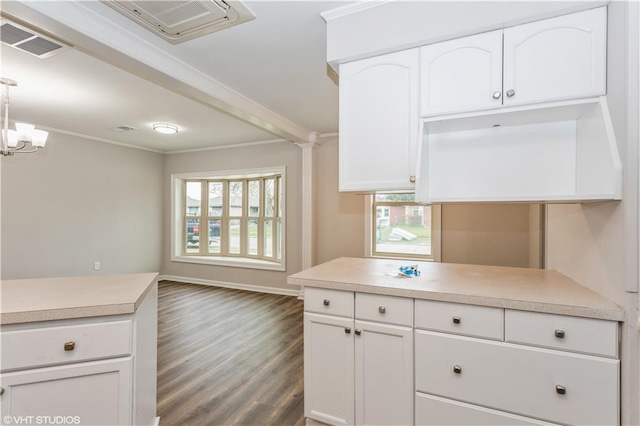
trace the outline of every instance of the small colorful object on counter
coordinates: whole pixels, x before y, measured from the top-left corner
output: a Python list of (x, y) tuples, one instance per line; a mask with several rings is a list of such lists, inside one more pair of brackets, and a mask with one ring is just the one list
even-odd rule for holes
[(400, 270), (399, 275), (401, 277), (417, 277), (420, 275), (420, 271), (418, 269), (418, 265), (410, 265), (408, 266), (400, 266), (399, 269)]

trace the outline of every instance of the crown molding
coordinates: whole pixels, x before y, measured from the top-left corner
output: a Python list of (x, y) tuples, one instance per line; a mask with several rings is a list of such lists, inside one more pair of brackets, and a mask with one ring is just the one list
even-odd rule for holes
[(283, 139), (274, 139), (272, 140), (258, 141), (252, 142), (233, 144), (227, 145), (223, 145), (211, 147), (190, 149), (185, 150), (167, 151), (163, 153), (167, 155), (209, 151), (218, 150), (231, 149), (271, 144), (282, 143), (291, 143), (287, 140)]
[(320, 14), (324, 21), (328, 22), (335, 19), (355, 13), (357, 13), (395, 0), (366, 0), (364, 1), (360, 1), (326, 11)]

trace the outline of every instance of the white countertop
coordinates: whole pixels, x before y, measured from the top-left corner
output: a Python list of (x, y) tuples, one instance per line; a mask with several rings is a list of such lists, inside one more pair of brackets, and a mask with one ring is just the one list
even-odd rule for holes
[[(600, 295), (584, 287), (557, 271), (523, 268), (454, 264), (366, 258), (339, 258), (295, 274), (288, 277), (288, 284), (351, 291), (488, 306), (619, 321), (624, 319), (623, 309)], [(399, 266), (417, 264), (421, 276), (413, 278), (399, 278), (387, 275), (398, 271)]]
[(143, 273), (141, 274), (115, 275), (106, 275), (87, 277), (50, 278), (34, 279), (10, 280), (0, 281), (0, 325), (54, 320), (134, 313), (146, 294), (157, 281), (158, 273)]

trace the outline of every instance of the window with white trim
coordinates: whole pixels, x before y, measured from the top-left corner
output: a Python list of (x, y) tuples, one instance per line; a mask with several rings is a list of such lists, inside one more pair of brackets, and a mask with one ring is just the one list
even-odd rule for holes
[(173, 175), (173, 253), (172, 260), (196, 263), (203, 263), (266, 269), (284, 270), (284, 187), (284, 168), (236, 172)]
[(379, 193), (367, 197), (368, 212), (366, 254), (372, 257), (386, 257), (421, 260), (431, 260), (440, 261), (440, 206), (422, 205), (414, 201), (414, 194), (408, 193), (399, 193), (387, 194)]

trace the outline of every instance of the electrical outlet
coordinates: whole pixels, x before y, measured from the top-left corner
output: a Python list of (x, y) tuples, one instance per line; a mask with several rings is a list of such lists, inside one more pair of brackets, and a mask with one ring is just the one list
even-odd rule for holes
[(100, 262), (96, 261), (94, 264), (94, 271), (96, 271), (100, 270)]

